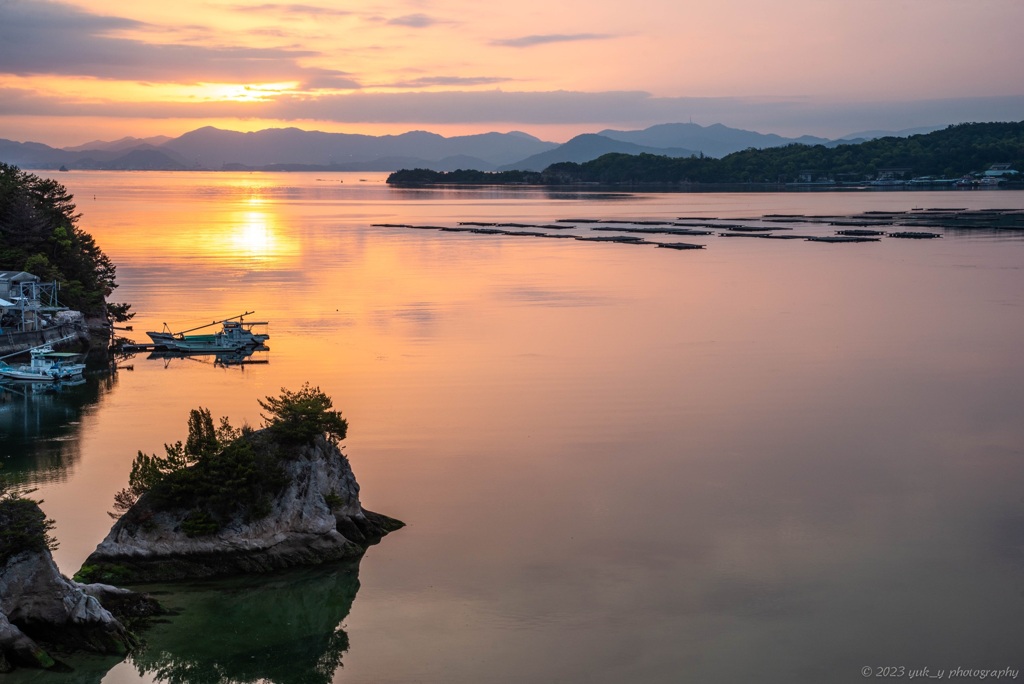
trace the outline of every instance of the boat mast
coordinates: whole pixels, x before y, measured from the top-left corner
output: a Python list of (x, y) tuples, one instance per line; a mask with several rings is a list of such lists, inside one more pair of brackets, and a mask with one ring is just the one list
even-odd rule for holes
[[(255, 314), (255, 311), (248, 311), (242, 314), (209, 323), (211, 324), (206, 324), (182, 331), (177, 333), (172, 333), (175, 335), (181, 335), (215, 325), (224, 323), (224, 322), (236, 319), (240, 319), (247, 315)], [(164, 324), (165, 329), (169, 330), (166, 321)]]

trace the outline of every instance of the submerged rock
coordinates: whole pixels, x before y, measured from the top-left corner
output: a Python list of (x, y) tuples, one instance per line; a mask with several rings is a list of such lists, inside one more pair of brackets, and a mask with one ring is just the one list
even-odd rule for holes
[(55, 661), (41, 647), (28, 637), (17, 627), (11, 624), (4, 613), (0, 611), (0, 673), (10, 672), (17, 666), (48, 668), (55, 666)]
[(163, 505), (152, 492), (146, 493), (116, 522), (105, 539), (88, 558), (77, 577), (121, 583), (170, 581), (243, 573), (260, 572), (358, 557), (387, 533), (404, 525), (400, 521), (362, 509), (359, 499), (359, 488), (349, 463), (336, 444), (320, 435), (308, 443), (283, 447), (269, 443), (265, 431), (259, 431), (249, 438), (260, 449), (283, 449), (287, 452), (277, 460), (284, 472), (284, 485), (257, 519), (246, 513), (238, 513), (214, 531), (199, 534), (189, 522), (197, 515), (194, 507)]

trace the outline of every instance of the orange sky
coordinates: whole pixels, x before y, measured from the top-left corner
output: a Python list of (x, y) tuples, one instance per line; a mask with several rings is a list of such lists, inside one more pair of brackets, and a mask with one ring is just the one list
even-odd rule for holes
[(705, 125), (718, 122), (765, 132), (837, 136), (865, 129), (944, 125), (966, 120), (1018, 120), (1024, 118), (1024, 80), (1019, 77), (1018, 35), (1024, 23), (1024, 3), (1017, 0), (667, 0), (483, 3), (466, 0), (409, 0), (364, 4), (307, 0), (300, 4), (201, 0), (149, 3), (8, 0), (0, 3), (0, 138), (65, 145), (125, 136), (176, 135), (208, 124), (242, 131), (281, 126), (376, 134), (425, 129), (448, 135), (493, 130), (523, 130), (550, 140), (564, 140), (576, 133), (690, 120)]

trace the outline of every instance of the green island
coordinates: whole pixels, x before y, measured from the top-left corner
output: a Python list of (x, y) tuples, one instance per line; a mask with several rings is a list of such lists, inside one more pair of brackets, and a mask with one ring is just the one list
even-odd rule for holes
[(613, 152), (584, 163), (564, 162), (550, 165), (542, 171), (509, 171), (489, 172), (470, 170), (443, 172), (421, 169), (401, 170), (391, 174), (386, 181), (393, 185), (478, 185), (487, 184), (560, 186), (569, 185), (619, 185), (705, 187), (713, 190), (730, 186), (761, 186), (766, 189), (805, 186), (881, 185), (932, 187), (985, 184), (1024, 187), (1017, 172), (1024, 170), (1024, 121), (1001, 123), (963, 123), (935, 132), (907, 137), (886, 137), (859, 143), (834, 146), (794, 144), (780, 147), (739, 151), (719, 159), (707, 156), (673, 157), (649, 154), (631, 155)]

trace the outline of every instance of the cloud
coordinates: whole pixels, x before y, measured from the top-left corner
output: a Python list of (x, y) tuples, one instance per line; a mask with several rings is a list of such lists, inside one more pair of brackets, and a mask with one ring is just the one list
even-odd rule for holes
[(308, 90), (334, 90), (336, 89), (347, 90), (357, 89), (361, 87), (360, 83), (350, 77), (347, 73), (338, 71), (326, 70), (306, 69), (304, 79), (301, 83), (301, 89)]
[(0, 116), (58, 116), (65, 111), (70, 115), (72, 104), (59, 98), (41, 96), (30, 90), (15, 88), (0, 88)]
[(449, 76), (433, 76), (431, 77), (422, 77), (405, 81), (389, 83), (387, 87), (402, 88), (417, 88), (441, 86), (454, 87), (461, 87), (483, 85), (491, 85), (511, 81), (512, 79), (497, 77), (471, 77)]
[(520, 122), (533, 123), (611, 122), (621, 120), (623, 115), (650, 108), (652, 99), (649, 94), (641, 92), (617, 92), (587, 93), (564, 91), (536, 92), (510, 92), (495, 90), (491, 91), (465, 91), (386, 93), (366, 93), (336, 96), (313, 97), (294, 95), (280, 97), (269, 108), (277, 118), (314, 118), (334, 121), (392, 123), (412, 122), (437, 123)]
[(277, 15), (316, 16), (349, 16), (353, 14), (351, 11), (339, 9), (300, 4), (274, 3), (265, 3), (257, 5), (248, 5), (240, 4), (232, 6), (232, 10), (243, 13), (268, 13)]
[(583, 33), (579, 34), (555, 34), (533, 35), (509, 39), (501, 39), (492, 41), (491, 45), (510, 47), (530, 47), (541, 45), (556, 43), (601, 40), (606, 40), (616, 37), (609, 34), (602, 34)]
[[(348, 75), (340, 71), (305, 68), (298, 63), (301, 58), (319, 55), (312, 51), (286, 48), (210, 47), (182, 44), (151, 43), (112, 36), (119, 31), (152, 28), (147, 24), (122, 18), (91, 14), (66, 3), (35, 0), (0, 4), (0, 73), (22, 76), (48, 74), (152, 82), (194, 83), (199, 82), (268, 82), (301, 81), (329, 76), (344, 78)], [(350, 78), (344, 87), (358, 87)]]
[[(0, 115), (75, 116), (103, 116), (121, 118), (214, 118), (239, 117), (284, 120), (318, 120), (347, 123), (467, 124), (497, 122), (515, 122), (529, 124), (613, 123), (639, 119), (680, 120), (709, 102), (719, 102), (720, 106), (747, 107), (749, 103), (742, 100), (687, 98), (656, 98), (647, 93), (635, 91), (585, 93), (569, 91), (526, 92), (484, 91), (387, 92), (336, 94), (284, 94), (259, 102), (85, 102), (57, 97), (41, 97), (28, 90), (9, 88), (0, 92)], [(338, 82), (328, 78), (329, 86)]]
[(417, 13), (394, 18), (387, 21), (388, 24), (402, 26), (417, 28), (424, 28), (438, 23), (438, 20), (424, 14)]
[(803, 98), (662, 98), (638, 91), (596, 92), (549, 91), (545, 92), (464, 91), (307, 95), (283, 94), (258, 102), (80, 102), (57, 97), (42, 97), (26, 89), (0, 89), (0, 117), (105, 117), (119, 119), (195, 119), (200, 126), (204, 120), (240, 118), (276, 121), (319, 121), (346, 124), (396, 124), (417, 128), (449, 124), (486, 126), (515, 125), (555, 125), (580, 128), (580, 132), (598, 127), (636, 129), (659, 123), (692, 121), (704, 125), (719, 123), (745, 129), (789, 135), (811, 134), (836, 138), (856, 131), (872, 129), (897, 130), (922, 126), (940, 126), (969, 121), (1019, 121), (1024, 111), (1024, 96), (860, 103), (821, 102)]

